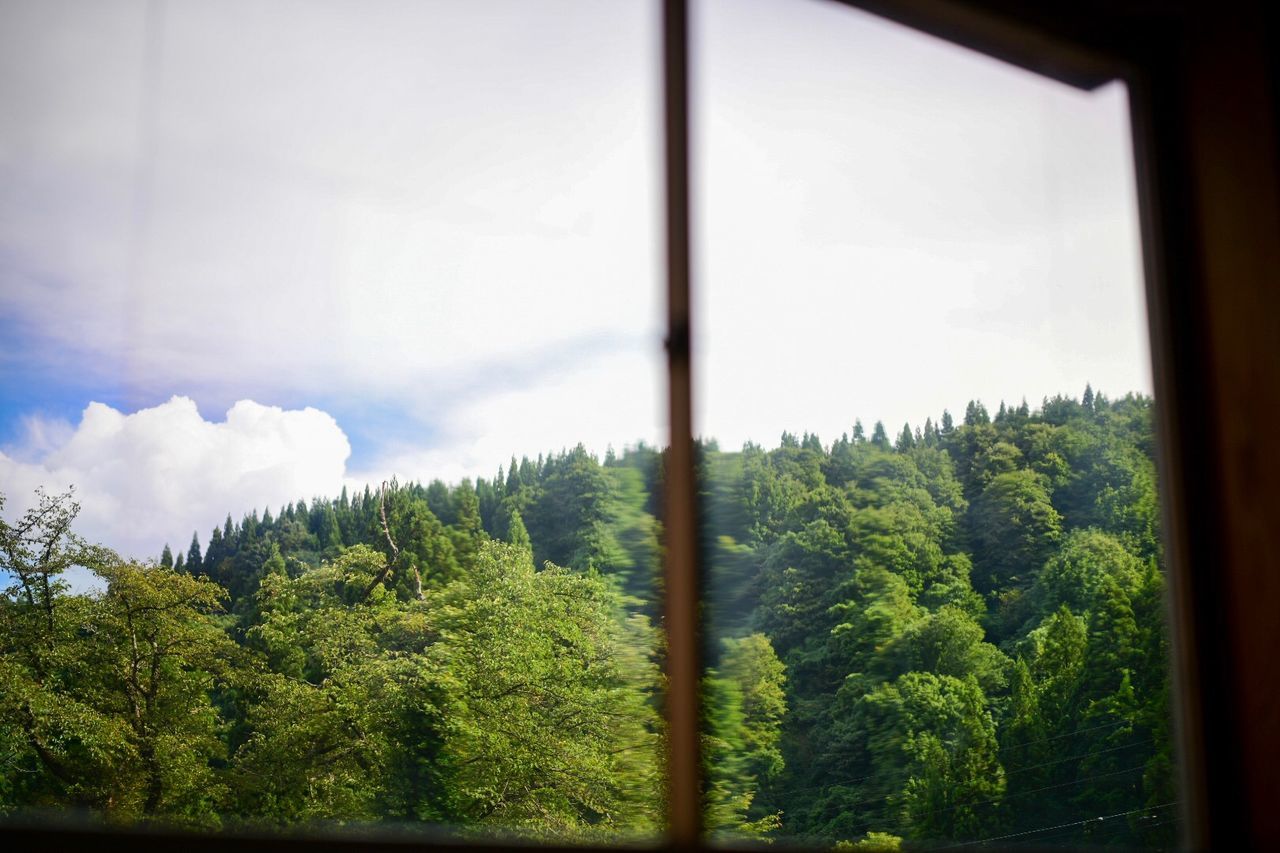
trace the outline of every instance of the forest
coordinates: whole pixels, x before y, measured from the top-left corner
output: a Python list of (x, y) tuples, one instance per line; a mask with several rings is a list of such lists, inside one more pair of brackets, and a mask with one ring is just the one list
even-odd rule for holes
[[(449, 826), (451, 832), (577, 842), (653, 839), (663, 828), (663, 769), (661, 585), (663, 451), (642, 445), (599, 459), (581, 447), (508, 462), (492, 478), (423, 484), (391, 482), (228, 518), (150, 562), (129, 561), (75, 534), (75, 493), (38, 495), (35, 507), (0, 528), (0, 816), (71, 815), (115, 825), (162, 825), (207, 830)], [(1171, 847), (1176, 839), (1177, 797), (1170, 733), (1168, 651), (1150, 397), (1109, 399), (1087, 387), (1082, 397), (1046, 398), (1039, 409), (969, 403), (959, 424), (948, 413), (892, 435), (877, 421), (868, 436), (860, 421), (833, 442), (783, 433), (778, 447), (698, 445), (704, 566), (703, 809), (707, 833), (721, 841), (812, 844), (871, 850), (991, 843)], [(101, 592), (75, 592), (64, 578), (77, 565), (105, 581)]]

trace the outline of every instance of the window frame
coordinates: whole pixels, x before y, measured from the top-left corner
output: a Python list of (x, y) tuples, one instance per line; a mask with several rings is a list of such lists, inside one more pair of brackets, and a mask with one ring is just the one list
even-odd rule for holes
[[(1261, 442), (1263, 424), (1280, 422), (1280, 360), (1271, 348), (1280, 335), (1280, 288), (1271, 284), (1280, 266), (1280, 184), (1275, 53), (1280, 46), (1280, 17), (1255, 0), (1188, 0), (1162, 5), (1136, 0), (836, 0), (1083, 89), (1121, 78), (1129, 85), (1157, 409), (1158, 465), (1169, 578), (1176, 732), (1181, 778), (1183, 845), (1194, 849), (1280, 843), (1280, 812), (1271, 802), (1280, 787), (1280, 660), (1272, 617), (1280, 608), (1280, 451)], [(662, 0), (670, 441), (666, 486), (668, 679), (668, 850), (708, 849), (700, 834), (697, 690), (699, 663), (697, 509), (692, 422), (689, 193), (688, 0)], [(470, 851), (488, 846), (428, 835), (220, 836), (47, 825), (6, 825), (0, 837), (16, 845), (128, 850), (389, 850), (413, 847)]]

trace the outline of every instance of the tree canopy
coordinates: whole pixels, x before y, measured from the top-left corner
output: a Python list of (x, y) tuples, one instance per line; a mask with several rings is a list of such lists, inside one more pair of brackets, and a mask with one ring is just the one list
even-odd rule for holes
[[(38, 494), (31, 510), (0, 527), (0, 814), (73, 807), (111, 823), (213, 828), (422, 823), (564, 841), (653, 838), (662, 825), (661, 450), (642, 445), (598, 459), (582, 447), (511, 461), (491, 479), (381, 485), (227, 517), (179, 551), (159, 542), (155, 561), (132, 562), (76, 536), (74, 496)], [(1174, 760), (1169, 735), (1167, 639), (1149, 398), (1109, 399), (1089, 388), (1083, 400), (1047, 398), (1039, 409), (969, 403), (959, 425), (948, 413), (890, 436), (879, 420), (868, 439), (860, 423), (828, 445), (811, 433), (784, 434), (776, 449), (698, 444), (708, 660), (703, 682), (704, 811), (708, 832), (721, 839), (788, 839), (862, 850), (1016, 837), (1061, 842), (1160, 847), (1173, 842)], [(79, 593), (67, 582), (71, 569), (96, 573), (103, 591)]]

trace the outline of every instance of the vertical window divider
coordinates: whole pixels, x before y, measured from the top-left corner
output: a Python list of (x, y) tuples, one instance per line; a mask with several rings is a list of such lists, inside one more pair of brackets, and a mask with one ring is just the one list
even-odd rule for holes
[(699, 726), (699, 677), (697, 497), (692, 419), (692, 365), (691, 361), (688, 58), (688, 10), (686, 0), (664, 0), (662, 14), (666, 198), (667, 338), (670, 432), (665, 471), (665, 614), (667, 687), (665, 701), (668, 730), (667, 781), (668, 843), (675, 849), (695, 849), (701, 837)]

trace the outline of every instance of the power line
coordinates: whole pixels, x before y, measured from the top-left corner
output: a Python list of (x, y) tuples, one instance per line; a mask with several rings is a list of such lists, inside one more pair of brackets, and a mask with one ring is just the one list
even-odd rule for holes
[(1002, 841), (1040, 833), (1086, 825), (1095, 822), (1102, 822), (1146, 811), (1155, 811), (1172, 806), (1177, 805), (1180, 801), (1173, 801), (1156, 806), (1137, 808), (1129, 811), (1061, 824), (1032, 829), (1000, 836), (995, 836), (949, 845), (938, 849), (951, 849), (976, 845), (996, 841)]
[(1068, 761), (1085, 758), (1129, 748), (1152, 742), (1155, 738), (1148, 738), (1127, 744), (1073, 756), (1066, 757), (1038, 764), (1026, 766), (1006, 771), (1006, 776), (1012, 775), (1030, 770), (1062, 763)]
[(1113, 728), (1133, 721), (1126, 719), (1122, 719), (1113, 722), (1079, 729), (1054, 736), (1037, 740), (1014, 744), (1010, 744), (1010, 748), (1019, 748), (1057, 740), (1077, 734), (1093, 731), (1106, 728)]
[[(1153, 742), (1155, 738), (1149, 738), (1122, 745), (1061, 758), (1045, 762), (1004, 770), (1006, 777), (1026, 771), (1054, 765), (1077, 759), (1081, 759), (1129, 748)], [(834, 787), (839, 785), (854, 784), (876, 778), (878, 774), (873, 773), (860, 777), (831, 781), (798, 788), (778, 786), (778, 792), (797, 793)], [(912, 775), (911, 768), (903, 768), (895, 773), (880, 776), (881, 782), (900, 781)], [(1020, 745), (1025, 746), (1049, 741), (1070, 735), (1107, 727), (1100, 726), (1082, 729), (1052, 738)]]
[[(1000, 803), (1007, 799), (1014, 799), (1056, 788), (1067, 788), (1071, 785), (1077, 785), (1098, 779), (1104, 779), (1108, 776), (1118, 776), (1122, 774), (1131, 774), (1136, 770), (1142, 770), (1145, 765), (1138, 766), (1091, 776), (1085, 776), (1081, 779), (1053, 785), (1045, 785), (1041, 788), (1036, 788), (1012, 794), (1002, 794), (998, 797), (990, 799), (981, 799), (966, 803), (960, 803), (933, 811), (929, 808), (929, 815), (941, 815), (966, 806), (983, 806), (990, 803)], [(841, 807), (849, 808), (867, 803), (876, 803), (889, 798), (897, 792), (889, 792), (885, 794), (878, 794), (873, 797), (866, 797), (841, 803)], [(1125, 747), (1113, 747), (1088, 754), (1095, 756), (1104, 752), (1114, 752)], [(1024, 770), (1032, 770), (1032, 767), (1024, 767)], [(863, 776), (863, 779), (870, 779), (870, 776)], [(1125, 744), (1131, 747), (1138, 744)]]
[(1075, 730), (1049, 737), (1017, 744), (1011, 746), (1022, 747), (1035, 745), (1037, 744), (1050, 742), (1074, 735), (1106, 728), (1110, 728), (1133, 722), (1132, 720), (1126, 719), (1120, 719), (1110, 723), (1080, 728)]
[(931, 810), (925, 813), (932, 815), (941, 814), (964, 807), (991, 804), (1000, 804), (1008, 800), (1062, 787), (1067, 787), (1087, 782), (1144, 769), (1145, 765), (1139, 765), (1128, 769), (1076, 779), (1072, 781), (1045, 786), (1039, 788), (1003, 795), (985, 800), (958, 803), (943, 809)]

